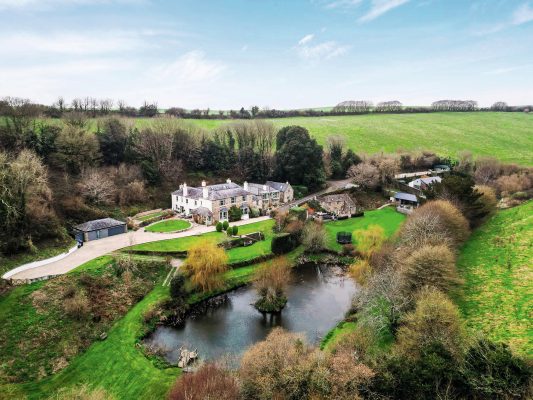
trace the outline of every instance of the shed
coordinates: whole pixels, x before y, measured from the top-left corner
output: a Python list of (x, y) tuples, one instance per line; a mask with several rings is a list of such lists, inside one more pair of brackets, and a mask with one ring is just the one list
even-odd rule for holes
[(125, 222), (119, 221), (112, 218), (105, 218), (86, 222), (78, 225), (73, 228), (76, 240), (85, 242), (99, 239), (120, 234), (127, 232), (127, 226)]
[(399, 192), (394, 195), (394, 200), (402, 205), (414, 205), (412, 206), (418, 205), (418, 200), (416, 196), (412, 194), (401, 192)]

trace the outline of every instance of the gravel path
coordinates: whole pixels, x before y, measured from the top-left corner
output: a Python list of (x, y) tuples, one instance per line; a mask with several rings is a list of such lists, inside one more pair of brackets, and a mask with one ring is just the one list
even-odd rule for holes
[[(20, 272), (10, 278), (14, 280), (23, 279), (33, 279), (53, 275), (64, 274), (81, 265), (95, 258), (129, 246), (145, 243), (189, 236), (215, 231), (215, 226), (194, 225), (191, 229), (183, 232), (164, 234), (147, 232), (143, 229), (136, 231), (84, 243), (82, 248), (63, 259), (46, 265)], [(245, 225), (270, 219), (266, 216), (257, 218), (235, 222), (231, 225)]]

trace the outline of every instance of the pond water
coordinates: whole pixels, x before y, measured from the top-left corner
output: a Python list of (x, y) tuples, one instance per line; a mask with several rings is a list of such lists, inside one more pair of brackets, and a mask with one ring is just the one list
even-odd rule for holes
[(319, 266), (309, 264), (300, 266), (294, 269), (293, 280), (287, 291), (288, 303), (279, 315), (268, 314), (264, 315), (256, 310), (253, 305), (257, 298), (256, 290), (251, 286), (242, 287), (228, 294), (229, 301), (216, 309), (211, 309), (205, 314), (187, 320), (184, 327), (178, 328), (163, 326), (158, 327), (155, 332), (146, 339), (145, 343), (160, 350), (170, 363), (176, 363), (178, 358), (178, 349), (182, 346), (192, 351), (197, 348), (201, 359), (216, 359), (224, 356), (239, 357), (251, 345), (264, 339), (273, 327), (280, 326), (289, 331), (304, 333), (310, 343), (317, 344), (324, 335), (340, 321), (348, 310), (356, 288), (352, 280), (344, 275), (339, 267)]

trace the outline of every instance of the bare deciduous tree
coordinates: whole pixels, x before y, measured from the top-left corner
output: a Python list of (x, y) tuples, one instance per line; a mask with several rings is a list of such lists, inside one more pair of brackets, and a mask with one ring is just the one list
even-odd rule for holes
[(101, 171), (94, 169), (88, 169), (82, 173), (81, 180), (79, 184), (79, 188), (82, 195), (87, 201), (96, 204), (107, 204), (111, 203), (115, 195), (115, 186), (111, 179), (108, 178), (106, 174)]

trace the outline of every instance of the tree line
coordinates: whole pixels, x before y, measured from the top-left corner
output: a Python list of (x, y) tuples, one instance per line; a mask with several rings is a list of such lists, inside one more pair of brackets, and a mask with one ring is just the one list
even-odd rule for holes
[(470, 100), (439, 100), (434, 102), (429, 106), (406, 106), (397, 100), (385, 101), (375, 104), (368, 100), (353, 100), (340, 102), (329, 110), (325, 109), (304, 109), (278, 110), (267, 107), (261, 108), (252, 105), (249, 109), (242, 107), (238, 110), (222, 110), (214, 111), (209, 108), (188, 110), (184, 108), (174, 106), (164, 110), (160, 110), (156, 101), (146, 101), (138, 108), (127, 105), (124, 100), (115, 100), (107, 98), (99, 99), (92, 97), (81, 97), (72, 99), (69, 104), (63, 97), (59, 97), (52, 105), (37, 104), (25, 99), (6, 97), (0, 101), (0, 115), (7, 115), (11, 113), (13, 108), (23, 106), (27, 112), (32, 112), (37, 116), (55, 118), (62, 118), (69, 114), (75, 114), (79, 113), (92, 118), (112, 115), (124, 117), (154, 118), (162, 115), (186, 119), (257, 119), (274, 118), (355, 115), (373, 113), (424, 113), (445, 111), (450, 112), (494, 111), (507, 112), (528, 112), (533, 109), (533, 105), (511, 106), (502, 101), (498, 101), (489, 107), (479, 107), (476, 101)]

